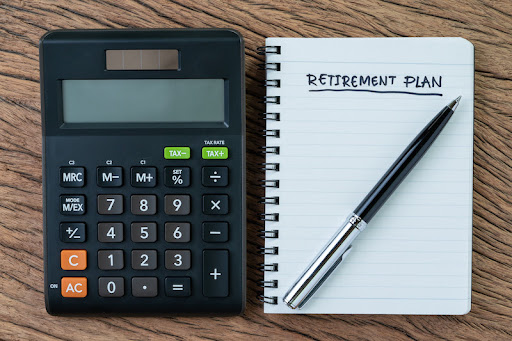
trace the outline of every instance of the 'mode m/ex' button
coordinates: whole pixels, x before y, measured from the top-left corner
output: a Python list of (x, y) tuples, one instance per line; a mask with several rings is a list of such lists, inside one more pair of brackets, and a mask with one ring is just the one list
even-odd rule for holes
[(61, 214), (66, 215), (81, 215), (85, 214), (85, 195), (60, 195), (60, 210)]

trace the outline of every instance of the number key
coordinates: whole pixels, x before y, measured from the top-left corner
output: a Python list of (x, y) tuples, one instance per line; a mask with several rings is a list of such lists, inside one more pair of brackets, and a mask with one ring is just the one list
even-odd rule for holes
[(132, 268), (136, 270), (153, 270), (157, 268), (157, 250), (132, 250)]
[(132, 214), (137, 215), (152, 215), (156, 214), (156, 204), (157, 202), (156, 195), (131, 195), (131, 210)]
[(190, 195), (165, 195), (165, 213), (168, 215), (186, 215), (190, 214)]
[(168, 242), (181, 243), (190, 242), (190, 223), (186, 222), (182, 222), (176, 223), (167, 222), (165, 225), (165, 240)]
[(124, 263), (123, 250), (98, 250), (98, 268), (102, 270), (119, 270), (124, 268)]
[(100, 277), (98, 282), (98, 286), (99, 296), (104, 297), (122, 297), (124, 294), (124, 277)]
[(191, 250), (165, 250), (165, 265), (166, 269), (171, 270), (186, 270), (190, 269), (191, 265)]
[(98, 205), (98, 213), (104, 215), (118, 215), (123, 213), (123, 195), (98, 195), (97, 199)]
[(155, 242), (157, 239), (157, 224), (153, 222), (133, 222), (131, 225), (131, 238), (133, 242)]
[(98, 241), (104, 243), (118, 242), (122, 242), (124, 238), (123, 233), (124, 227), (123, 223), (117, 222), (113, 223), (98, 223)]

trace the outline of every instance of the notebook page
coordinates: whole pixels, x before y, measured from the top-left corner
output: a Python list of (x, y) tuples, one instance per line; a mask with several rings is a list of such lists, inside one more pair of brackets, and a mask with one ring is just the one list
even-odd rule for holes
[[(279, 213), (279, 221), (265, 223), (266, 230), (279, 230), (279, 239), (265, 239), (266, 247), (278, 247), (278, 255), (266, 255), (265, 264), (278, 263), (278, 272), (265, 272), (265, 280), (278, 280), (278, 288), (265, 288), (265, 296), (277, 296), (277, 305), (264, 304), (265, 313), (455, 314), (465, 314), (470, 310), (471, 288), (473, 131), (474, 53), (470, 42), (457, 38), (267, 38), (266, 46), (281, 46), (281, 54), (267, 54), (267, 63), (280, 63), (280, 71), (267, 70), (267, 80), (280, 79), (280, 88), (267, 87), (267, 96), (280, 96), (280, 104), (267, 104), (266, 112), (280, 112), (280, 121), (267, 121), (267, 129), (280, 129), (280, 138), (267, 137), (267, 146), (280, 146), (280, 155), (267, 154), (267, 163), (280, 163), (280, 171), (266, 171), (266, 180), (279, 180), (279, 188), (266, 188), (266, 197), (279, 197), (279, 205), (267, 205), (265, 213)], [(459, 95), (463, 98), (455, 113), (434, 144), (354, 243), (351, 254), (334, 272), (303, 309), (294, 311), (283, 304), (282, 298), (296, 279), (414, 137), (441, 109)]]

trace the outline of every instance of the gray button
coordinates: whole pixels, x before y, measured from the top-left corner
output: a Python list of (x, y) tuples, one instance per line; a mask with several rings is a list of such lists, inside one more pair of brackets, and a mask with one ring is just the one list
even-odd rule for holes
[(131, 213), (135, 215), (154, 215), (156, 212), (156, 208), (157, 202), (156, 195), (131, 195)]
[(123, 250), (98, 250), (98, 268), (102, 270), (119, 270), (124, 268), (124, 263)]
[(158, 292), (158, 281), (156, 277), (132, 277), (132, 295), (136, 297), (153, 297), (157, 296)]
[(190, 214), (190, 195), (165, 195), (165, 213), (168, 215), (186, 215)]
[(153, 270), (157, 268), (157, 250), (133, 250), (131, 259), (132, 261), (132, 268), (136, 270)]
[(124, 228), (123, 223), (117, 222), (111, 223), (98, 223), (98, 241), (104, 243), (118, 242), (122, 242), (124, 238), (123, 232)]
[(124, 277), (100, 277), (98, 282), (98, 286), (99, 296), (104, 297), (122, 297), (124, 294)]
[(98, 203), (98, 213), (105, 215), (117, 215), (123, 213), (123, 195), (98, 195), (97, 199)]
[(133, 242), (155, 242), (157, 239), (157, 224), (153, 222), (135, 222), (131, 224), (131, 238)]
[(166, 269), (173, 270), (186, 270), (190, 269), (191, 265), (191, 250), (165, 250), (165, 265)]
[(190, 242), (190, 223), (186, 222), (166, 222), (165, 225), (165, 240), (168, 242), (181, 243)]

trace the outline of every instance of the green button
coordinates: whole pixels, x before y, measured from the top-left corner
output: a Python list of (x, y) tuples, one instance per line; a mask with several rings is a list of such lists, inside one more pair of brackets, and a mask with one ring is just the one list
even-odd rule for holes
[(164, 158), (167, 159), (190, 159), (190, 147), (165, 147), (164, 150)]
[(228, 148), (226, 147), (203, 147), (202, 150), (202, 158), (205, 159), (227, 159), (228, 157)]

